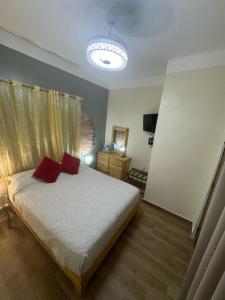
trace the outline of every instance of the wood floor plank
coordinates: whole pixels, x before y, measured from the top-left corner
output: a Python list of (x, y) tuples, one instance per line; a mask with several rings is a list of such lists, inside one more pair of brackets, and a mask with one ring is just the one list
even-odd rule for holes
[(7, 290), (10, 297), (10, 299), (25, 300), (33, 300), (37, 299), (36, 296), (35, 292), (30, 284), (28, 279), (23, 272), (18, 273), (14, 272), (12, 276), (5, 281), (5, 285)]
[(53, 300), (65, 300), (69, 299), (78, 300), (150, 300), (177, 300), (180, 292), (182, 282), (193, 251), (193, 243), (190, 237), (190, 224), (156, 207), (142, 203), (140, 211), (121, 236), (90, 282), (86, 292), (82, 298), (75, 292), (73, 285), (38, 243), (31, 234), (14, 214), (13, 219), (13, 228), (9, 230), (5, 221), (1, 224), (0, 231), (0, 300)]
[(10, 300), (10, 296), (7, 289), (5, 285), (5, 282), (2, 277), (0, 273), (0, 299), (5, 300)]

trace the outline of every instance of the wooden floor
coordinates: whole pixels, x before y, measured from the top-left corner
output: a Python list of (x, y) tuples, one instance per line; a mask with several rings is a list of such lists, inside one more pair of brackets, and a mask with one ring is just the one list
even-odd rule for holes
[[(143, 202), (139, 214), (134, 218), (90, 282), (87, 291), (81, 299), (126, 300), (142, 299), (151, 300), (177, 299), (180, 289), (193, 249), (193, 244), (190, 238), (190, 225), (175, 217), (161, 210)], [(6, 221), (0, 225), (0, 299), (27, 300), (37, 299), (48, 300), (80, 299), (74, 291), (73, 286), (20, 221), (16, 215), (13, 215), (13, 228), (8, 230)]]

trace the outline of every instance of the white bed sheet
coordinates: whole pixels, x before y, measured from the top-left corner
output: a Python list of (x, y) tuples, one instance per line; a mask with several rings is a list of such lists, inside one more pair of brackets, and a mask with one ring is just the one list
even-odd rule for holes
[(8, 188), (10, 200), (41, 240), (50, 248), (61, 265), (80, 275), (87, 271), (91, 266), (95, 259), (109, 241), (139, 200), (139, 190), (136, 188), (124, 182), (105, 175), (88, 167), (80, 166), (79, 175), (72, 175), (61, 173), (58, 178), (57, 182), (49, 184), (37, 181), (31, 177), (33, 170), (19, 173), (20, 180), (16, 183), (16, 174)]

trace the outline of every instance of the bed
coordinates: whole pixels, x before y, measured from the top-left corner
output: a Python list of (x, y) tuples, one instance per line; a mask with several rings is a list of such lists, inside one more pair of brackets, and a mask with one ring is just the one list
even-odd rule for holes
[(85, 166), (80, 166), (80, 170), (78, 175), (71, 175), (61, 172), (56, 183), (48, 184), (44, 183), (37, 180), (32, 177), (33, 170), (18, 173), (8, 177), (8, 189), (9, 199), (12, 207), (17, 214), (46, 250), (75, 285), (77, 291), (81, 294), (91, 277), (125, 228), (136, 213), (139, 205), (139, 190), (136, 188), (122, 181), (112, 178), (90, 168)]

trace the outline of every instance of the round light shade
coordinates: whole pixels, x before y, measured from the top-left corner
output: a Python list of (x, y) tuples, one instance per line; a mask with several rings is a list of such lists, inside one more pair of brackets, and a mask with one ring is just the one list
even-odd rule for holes
[(117, 37), (113, 36), (108, 37), (106, 36), (96, 36), (88, 40), (87, 53), (87, 58), (90, 64), (100, 69), (110, 71), (119, 71), (125, 68), (127, 64), (128, 58), (127, 48), (125, 44), (122, 40)]

